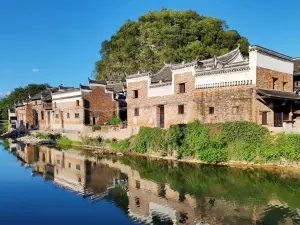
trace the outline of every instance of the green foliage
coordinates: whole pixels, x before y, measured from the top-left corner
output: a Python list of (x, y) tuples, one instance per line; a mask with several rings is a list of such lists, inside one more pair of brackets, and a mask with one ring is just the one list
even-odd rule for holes
[(197, 121), (185, 125), (176, 125), (172, 126), (167, 130), (162, 130), (158, 128), (142, 128), (139, 133), (134, 139), (130, 140), (130, 148), (139, 153), (151, 153), (155, 152), (164, 155), (173, 155), (175, 150), (177, 158), (198, 159), (205, 162), (214, 163), (230, 161), (242, 161), (259, 163), (274, 162), (284, 159), (290, 161), (300, 161), (300, 134), (272, 134), (265, 128), (259, 125), (249, 122), (232, 122), (223, 124), (209, 125), (204, 125)]
[(121, 120), (119, 119), (114, 115), (110, 121), (107, 123), (110, 125), (116, 126), (120, 124), (121, 122)]
[(61, 138), (61, 134), (57, 133), (49, 133), (45, 134), (38, 132), (34, 135), (34, 136), (41, 139), (49, 140), (53, 140), (55, 141)]
[(127, 140), (121, 140), (123, 141), (115, 142), (117, 141), (112, 142), (110, 146), (112, 150), (123, 151), (128, 151), (130, 147), (130, 142)]
[(135, 142), (135, 152), (141, 153), (152, 152), (158, 152), (165, 153), (166, 151), (166, 146), (165, 135), (166, 131), (159, 128), (154, 128), (142, 127), (139, 133), (136, 137)]
[(103, 144), (103, 138), (99, 136), (99, 137), (94, 138), (86, 137), (82, 139), (82, 144), (84, 145), (95, 146), (99, 146)]
[(50, 87), (50, 85), (48, 84), (29, 84), (29, 85), (23, 88), (24, 87), (15, 88), (9, 95), (4, 98), (0, 100), (0, 119), (7, 119), (8, 117), (8, 108), (14, 106), (14, 103), (20, 101), (27, 99), (30, 94), (32, 96)]
[(139, 18), (137, 22), (131, 21), (127, 21), (111, 39), (103, 42), (100, 50), (101, 60), (97, 61), (95, 65), (95, 71), (98, 79), (104, 79), (110, 76), (120, 80), (124, 78), (125, 73), (135, 73), (138, 71), (158, 71), (165, 62), (170, 63), (178, 63), (184, 61), (191, 61), (197, 58), (202, 59), (206, 59), (214, 56), (224, 54), (235, 48), (240, 44), (241, 51), (244, 55), (248, 54), (249, 41), (234, 30), (229, 30), (225, 21), (211, 17), (203, 16), (192, 10), (184, 11), (162, 10), (147, 13)]
[(56, 140), (57, 144), (64, 146), (78, 146), (82, 145), (82, 142), (78, 141), (73, 141), (65, 137), (60, 137), (60, 138)]

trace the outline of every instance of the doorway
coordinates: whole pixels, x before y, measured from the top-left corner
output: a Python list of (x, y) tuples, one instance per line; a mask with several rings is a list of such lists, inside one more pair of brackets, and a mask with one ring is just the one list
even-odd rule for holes
[(158, 108), (158, 127), (163, 128), (165, 128), (165, 114), (164, 105), (159, 105)]

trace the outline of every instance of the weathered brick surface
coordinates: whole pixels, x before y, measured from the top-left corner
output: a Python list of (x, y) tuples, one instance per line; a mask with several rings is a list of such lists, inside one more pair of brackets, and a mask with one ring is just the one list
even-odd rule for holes
[(92, 118), (95, 117), (96, 119), (96, 124), (101, 123), (108, 122), (114, 115), (118, 116), (118, 102), (114, 101), (113, 102), (113, 98), (112, 93), (105, 93), (105, 88), (103, 87), (95, 87), (97, 88), (93, 88), (92, 92), (85, 95), (84, 99), (88, 101), (91, 112), (90, 110), (91, 124), (93, 120)]
[[(274, 89), (277, 90), (282, 91), (286, 91), (293, 92), (293, 75), (272, 70), (259, 67), (258, 66), (256, 71), (257, 73), (256, 87), (261, 88), (273, 89), (273, 78), (277, 78), (279, 79), (275, 82), (275, 86)], [(283, 87), (283, 82), (287, 82), (284, 87), (284, 90)]]
[[(165, 105), (165, 127), (168, 128), (173, 124), (180, 124), (194, 121), (197, 117), (196, 109), (194, 99), (194, 77), (191, 72), (175, 76), (175, 93), (172, 95), (168, 95), (156, 97), (148, 97), (148, 85), (147, 81), (141, 81), (132, 83), (128, 83), (127, 92), (128, 90), (128, 96), (127, 100), (128, 106), (128, 124), (131, 126), (142, 126), (155, 127), (159, 126), (159, 120), (158, 105)], [(186, 105), (184, 106), (185, 110), (184, 115), (178, 114), (178, 105), (182, 104)], [(179, 83), (185, 83), (185, 93), (179, 93)], [(139, 96), (136, 100), (134, 97), (134, 90), (139, 90)], [(134, 116), (135, 108), (139, 108), (139, 116)]]
[[(241, 86), (239, 87), (229, 87), (206, 89), (202, 89), (196, 90), (195, 94), (196, 98), (197, 105), (198, 119), (204, 123), (214, 123), (245, 120), (248, 121), (253, 121), (253, 114), (252, 110), (253, 98), (253, 86)], [(210, 115), (209, 111), (210, 106), (214, 108), (214, 114)]]

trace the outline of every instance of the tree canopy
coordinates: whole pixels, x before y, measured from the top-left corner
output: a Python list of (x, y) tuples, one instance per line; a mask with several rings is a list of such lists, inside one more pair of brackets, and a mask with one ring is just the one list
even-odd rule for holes
[(0, 119), (7, 119), (8, 115), (8, 108), (13, 106), (15, 102), (21, 101), (27, 99), (29, 95), (33, 96), (34, 95), (46, 89), (46, 88), (50, 88), (50, 85), (48, 84), (29, 84), (28, 86), (24, 87), (19, 87), (14, 89), (9, 95), (4, 98), (0, 100)]
[(100, 52), (101, 59), (95, 63), (95, 70), (96, 78), (100, 80), (110, 77), (116, 79), (123, 79), (126, 73), (131, 74), (140, 71), (156, 71), (160, 69), (164, 63), (178, 63), (184, 61), (188, 62), (197, 59), (204, 59), (224, 54), (235, 48), (239, 43), (242, 54), (247, 55), (249, 43), (247, 39), (243, 37), (235, 30), (229, 30), (225, 21), (207, 16), (201, 16), (196, 12), (191, 10), (187, 11), (176, 11), (165, 9), (161, 11), (150, 12), (140, 17), (137, 22), (128, 20), (110, 40), (103, 41)]

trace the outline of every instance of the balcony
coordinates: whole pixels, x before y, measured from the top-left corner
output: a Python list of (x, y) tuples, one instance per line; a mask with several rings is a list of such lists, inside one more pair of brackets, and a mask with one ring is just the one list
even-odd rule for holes
[(48, 110), (52, 110), (52, 103), (43, 103), (43, 109)]

